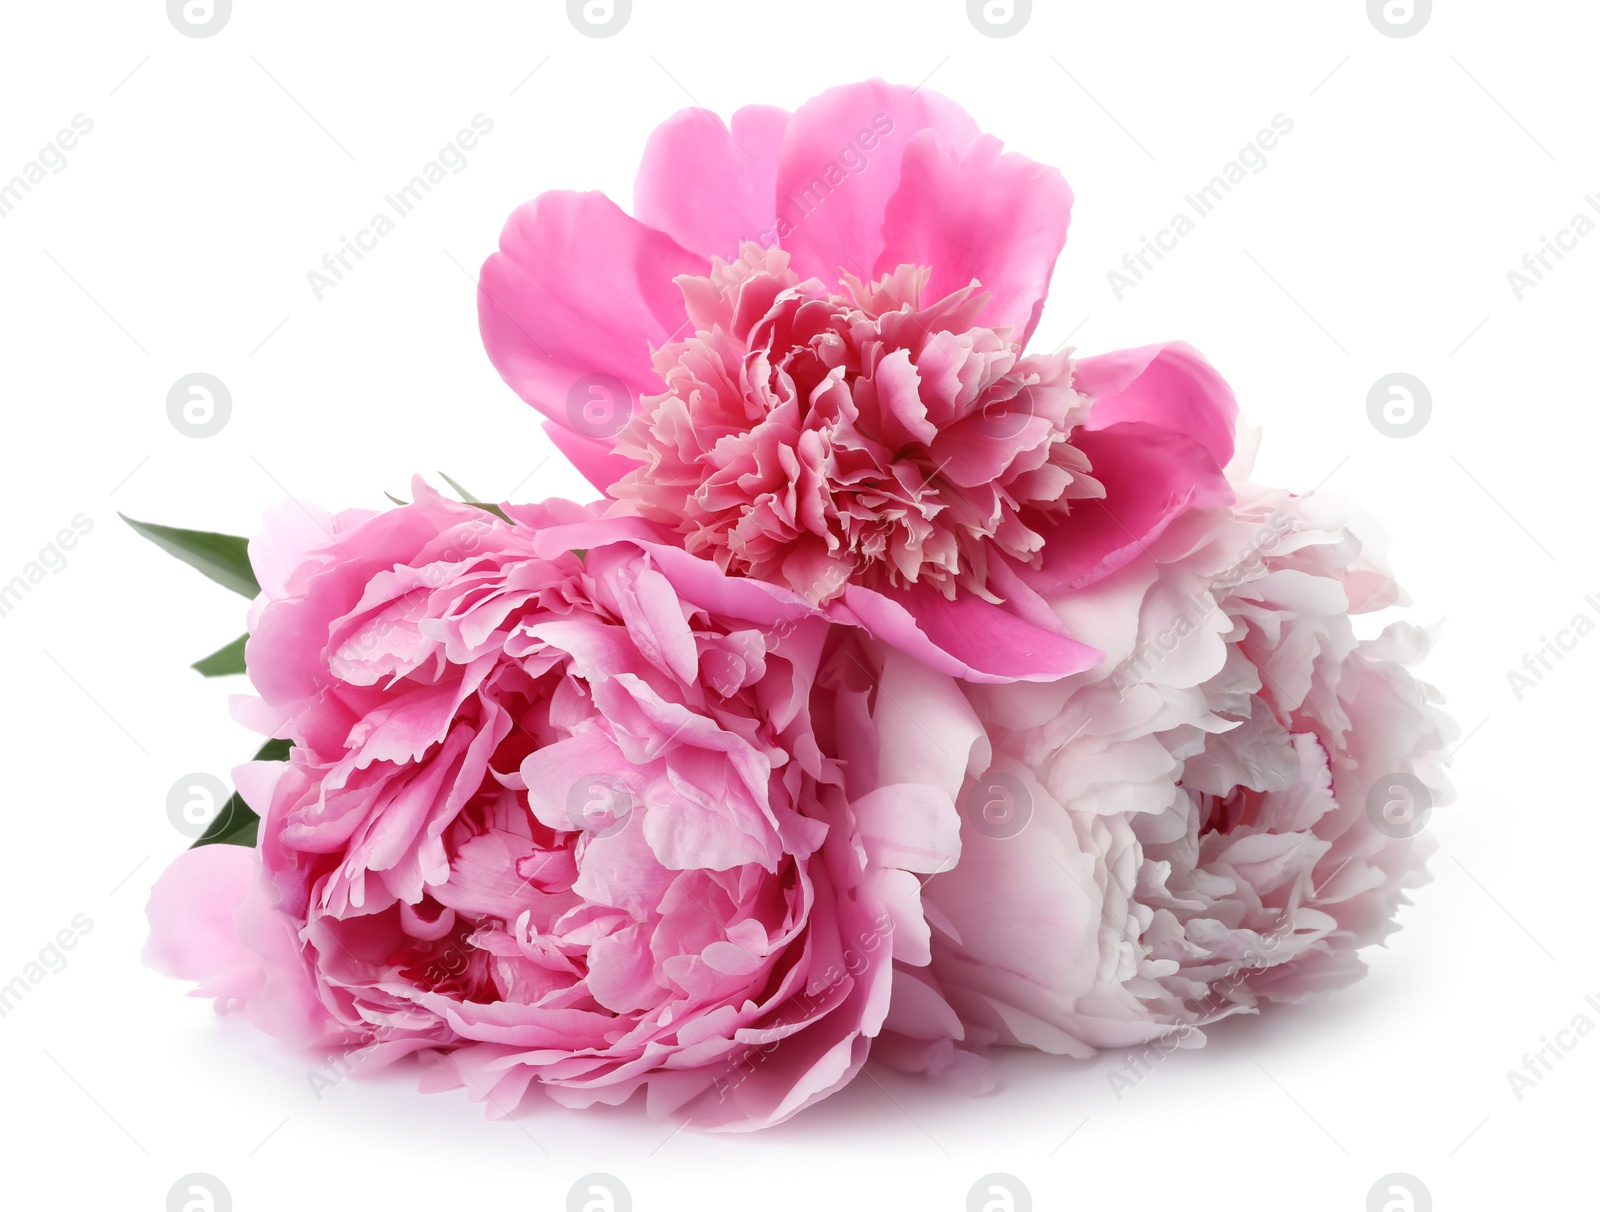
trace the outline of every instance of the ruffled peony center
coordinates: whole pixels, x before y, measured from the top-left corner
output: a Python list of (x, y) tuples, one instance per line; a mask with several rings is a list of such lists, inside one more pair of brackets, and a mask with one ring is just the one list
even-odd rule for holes
[(651, 610), (659, 575), (644, 561), (563, 558), (552, 564), (512, 551), (412, 574), (385, 574), (383, 604), (371, 593), (331, 630), (330, 658), (342, 673), (334, 694), (363, 717), (336, 748), (355, 747), (341, 758), (319, 762), (297, 749), (307, 783), (281, 813), (279, 837), (308, 880), (308, 939), (319, 950), (322, 975), (379, 1028), (447, 1037), (459, 1013), (571, 1012), (572, 1041), (596, 1048), (666, 1042), (715, 1007), (763, 1002), (773, 991), (774, 971), (803, 927), (812, 892), (800, 862), (821, 843), (822, 825), (801, 820), (793, 806), (803, 780), (788, 764), (760, 701), (765, 673), (782, 664), (756, 632), (725, 627), (677, 604)]
[(924, 299), (930, 270), (904, 264), (871, 285), (846, 274), (838, 291), (792, 272), (786, 252), (748, 243), (735, 263), (715, 260), (709, 277), (679, 277), (693, 334), (654, 355), (665, 391), (645, 398), (618, 437), (618, 452), (642, 464), (613, 487), (614, 494), (646, 517), (676, 527), (691, 552), (714, 560), (726, 571), (785, 583), (814, 602), (836, 597), (848, 581), (872, 587), (932, 584), (949, 598), (961, 587), (998, 602), (990, 582), (997, 557), (1038, 567), (1048, 532), (1074, 500), (1105, 495), (1085, 456), (1069, 439), (1090, 405), (1073, 387), (1070, 354), (1026, 356), (1005, 331), (978, 323), (989, 300), (978, 282), (938, 300)]
[(1338, 816), (1331, 757), (1315, 720), (1297, 711), (1284, 721), (1259, 697), (1251, 698), (1243, 718), (1220, 712), (1228, 730), (1206, 737), (1200, 750), (1186, 759), (1173, 810), (1163, 817), (1134, 823), (1143, 843), (1138, 900), (1152, 911), (1139, 940), (1149, 956), (1145, 970), (1169, 995), (1209, 1016), (1255, 1002), (1246, 982), (1303, 954), (1331, 931), (1336, 922), (1318, 907), (1321, 894), (1337, 871), (1324, 869), (1333, 843), (1323, 835)]

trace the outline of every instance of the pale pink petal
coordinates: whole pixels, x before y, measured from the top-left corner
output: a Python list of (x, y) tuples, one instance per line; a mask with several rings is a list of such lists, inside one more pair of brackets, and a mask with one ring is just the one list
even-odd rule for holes
[(929, 873), (954, 866), (960, 854), (960, 821), (951, 796), (927, 784), (897, 784), (880, 787), (852, 803), (868, 859), (879, 866), (902, 868), (907, 871)]
[(247, 847), (212, 845), (186, 851), (170, 864), (153, 886), (146, 910), (151, 932), (142, 957), (145, 963), (163, 974), (197, 983), (195, 995), (222, 998), (243, 998), (254, 992), (261, 975), (261, 960), (239, 942), (233, 918), (247, 899), (260, 897), (256, 885), (262, 877), (255, 852)]

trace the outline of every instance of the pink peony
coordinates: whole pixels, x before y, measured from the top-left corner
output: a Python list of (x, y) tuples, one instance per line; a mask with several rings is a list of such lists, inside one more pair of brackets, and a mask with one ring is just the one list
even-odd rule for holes
[(1436, 707), (1437, 695), (1407, 670), (1430, 646), (1426, 633), (1394, 622), (1375, 638), (1357, 639), (1350, 615), (1376, 611), (1401, 600), (1367, 524), (1321, 494), (1305, 498), (1247, 485), (1232, 510), (1195, 511), (1170, 526), (1145, 556), (1095, 585), (1054, 600), (1065, 623), (1108, 653), (1100, 668), (1050, 685), (969, 688), (996, 762), (964, 795), (963, 861), (926, 885), (930, 917), (948, 926), (935, 937), (932, 967), (907, 975), (931, 1010), (899, 1032), (883, 1054), (910, 1068), (950, 1068), (955, 1033), (939, 1031), (937, 1013), (954, 1008), (970, 1046), (992, 1041), (1078, 1056), (1162, 1040), (1162, 1047), (1201, 1043), (1204, 1022), (1345, 985), (1364, 971), (1357, 951), (1391, 933), (1404, 890), (1420, 882), (1428, 840), (1415, 834), (1448, 790), (1442, 769), (1454, 726)]
[(653, 521), (679, 525), (689, 551), (710, 556), (730, 571), (788, 584), (812, 600), (831, 600), (851, 579), (868, 586), (928, 583), (952, 598), (958, 585), (995, 601), (987, 572), (989, 549), (1037, 567), (1045, 538), (1028, 524), (1049, 525), (1080, 499), (1105, 493), (1068, 437), (1088, 412), (1088, 402), (1073, 389), (1067, 356), (1025, 358), (1005, 337), (975, 323), (987, 300), (974, 284), (937, 301), (926, 299), (930, 271), (904, 264), (872, 288), (846, 274), (844, 293), (829, 295), (819, 280), (801, 283), (785, 252), (750, 243), (734, 266), (716, 260), (710, 279), (680, 279), (696, 336), (658, 351), (654, 362), (668, 390), (647, 399), (618, 435), (616, 450), (640, 463), (611, 489)]
[(499, 1114), (511, 1111), (534, 1083), (565, 1104), (619, 1103), (646, 1086), (650, 1107), (708, 1128), (754, 1128), (783, 1120), (851, 1079), (884, 1021), (897, 971), (930, 960), (918, 875), (952, 867), (959, 853), (955, 792), (989, 758), (973, 711), (950, 679), (833, 622), (791, 591), (724, 573), (656, 537), (639, 519), (596, 520), (593, 511), (564, 503), (505, 508), (512, 521), (441, 498), (418, 481), (414, 504), (380, 513), (315, 514), (284, 506), (250, 547), (263, 595), (253, 605), (247, 663), (260, 698), (240, 702), (241, 719), (295, 744), (288, 763), (250, 763), (236, 777), (262, 818), (259, 850), (213, 845), (184, 853), (152, 893), (150, 962), (297, 1044), (385, 1061), (418, 1051), (438, 1062), (433, 1086), (464, 1085)]
[(1027, 353), (1066, 234), (1073, 195), (1058, 172), (1007, 152), (955, 104), (929, 91), (871, 82), (828, 90), (791, 113), (759, 105), (737, 111), (729, 127), (705, 110), (685, 110), (653, 132), (638, 175), (633, 219), (600, 193), (549, 192), (514, 213), (480, 277), (479, 317), (488, 353), (510, 386), (544, 413), (553, 439), (617, 508), (673, 528), (685, 546), (731, 572), (781, 583), (948, 673), (978, 681), (1049, 680), (1094, 667), (1100, 655), (1065, 633), (1045, 599), (1116, 571), (1186, 508), (1226, 505), (1236, 406), (1226, 385), (1194, 351), (1177, 343), (1074, 361), (1068, 351)]

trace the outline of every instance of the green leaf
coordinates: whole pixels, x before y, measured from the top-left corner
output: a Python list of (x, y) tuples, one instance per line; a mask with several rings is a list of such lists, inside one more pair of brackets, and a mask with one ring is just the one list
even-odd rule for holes
[(439, 475), (461, 498), (465, 503), (479, 503), (480, 499), (447, 474), (440, 471)]
[(492, 514), (507, 522), (512, 521), (498, 505), (487, 503), (477, 497), (441, 470), (439, 474), (445, 481), (461, 498), (463, 502), (472, 505)]
[(229, 798), (203, 835), (192, 844), (191, 849), (211, 845), (234, 845), (254, 847), (258, 838), (259, 816), (246, 805), (236, 791)]
[(205, 677), (214, 677), (246, 673), (244, 649), (249, 637), (248, 633), (239, 637), (222, 648), (194, 663), (190, 666)]
[(246, 597), (253, 598), (261, 591), (248, 560), (246, 539), (242, 537), (182, 529), (141, 522), (119, 514), (129, 526), (164, 550), (190, 565), (217, 583)]
[(394, 505), (403, 507), (410, 503), (396, 497), (392, 494), (385, 492), (384, 494)]
[(293, 743), (287, 739), (271, 739), (264, 743), (252, 760), (288, 761)]
[[(252, 847), (256, 845), (259, 826), (259, 816), (245, 804), (241, 796), (235, 791), (191, 848), (216, 844), (238, 845)], [(273, 739), (266, 742), (255, 755), (254, 760), (286, 761), (292, 744), (288, 740)]]

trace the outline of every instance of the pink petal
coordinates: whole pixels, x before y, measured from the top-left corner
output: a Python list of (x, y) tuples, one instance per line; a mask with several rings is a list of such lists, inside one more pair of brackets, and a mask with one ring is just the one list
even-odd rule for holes
[(953, 866), (960, 853), (960, 819), (950, 795), (929, 784), (903, 783), (880, 787), (851, 803), (868, 861), (876, 866), (898, 868), (914, 872), (933, 873)]
[(896, 969), (893, 976), (893, 991), (890, 1011), (885, 1023), (885, 1030), (921, 1040), (959, 1040), (965, 1038), (965, 1029), (959, 1017), (935, 986), (918, 973), (907, 969)]
[(1087, 419), (1073, 440), (1089, 459), (1094, 477), (1105, 486), (1105, 498), (1078, 501), (1069, 516), (1048, 532), (1042, 570), (1017, 568), (1018, 577), (1046, 597), (1091, 583), (1136, 559), (1173, 519), (1188, 509), (1224, 506), (1235, 500), (1224, 470), (1233, 455), (1238, 406), (1230, 387), (1197, 351), (1184, 343), (1169, 343), (1081, 359), (1074, 368), (1074, 387), (1094, 399)]
[(314, 982), (300, 954), (300, 944), (288, 920), (274, 911), (255, 848), (215, 844), (183, 852), (173, 861), (153, 886), (146, 912), (152, 930), (142, 956), (145, 964), (166, 975), (197, 982), (196, 995), (219, 998), (219, 1003), (242, 1003), (246, 1017), (260, 1029), (303, 1048), (338, 1039), (343, 1034), (319, 1000)]
[(931, 961), (931, 930), (922, 908), (921, 882), (911, 871), (888, 869), (870, 872), (866, 882), (869, 894), (893, 923), (891, 938), (892, 956), (895, 961), (916, 966), (927, 966)]
[(1048, 531), (1042, 569), (1036, 570), (1014, 565), (1017, 575), (1035, 591), (1045, 597), (1093, 583), (1138, 558), (1171, 521), (1188, 509), (1226, 504), (1233, 496), (1222, 470), (1199, 444), (1182, 435), (1145, 424), (1124, 424), (1099, 433), (1079, 432), (1074, 443), (1089, 457), (1095, 477), (1106, 487), (1106, 498), (1079, 500), (1064, 521)]
[(715, 113), (702, 109), (685, 109), (657, 127), (647, 142), (634, 187), (634, 212), (641, 222), (663, 231), (687, 249), (706, 257), (719, 256), (731, 262), (746, 239), (770, 246), (776, 242), (776, 188), (779, 154), (790, 114), (770, 106), (747, 106), (734, 113), (730, 130)]
[[(631, 782), (620, 777), (627, 767), (614, 741), (597, 728), (542, 746), (525, 757), (519, 770), (527, 785), (529, 810), (543, 824), (554, 831), (571, 830), (581, 826), (583, 818), (574, 816), (590, 798), (606, 799), (621, 793), (615, 784), (619, 783), (630, 793), (637, 794), (637, 779)], [(619, 811), (631, 811), (632, 803), (623, 803)]]
[(543, 424), (543, 428), (555, 446), (598, 492), (604, 493), (637, 465), (631, 460), (615, 454), (611, 451), (611, 443), (577, 433), (556, 422), (547, 420)]
[(946, 674), (978, 682), (1051, 681), (1094, 667), (1102, 657), (1098, 651), (968, 594), (953, 603), (935, 591), (921, 586), (886, 594), (851, 584), (828, 609), (835, 617), (864, 626), (878, 638)]
[[(672, 278), (682, 273), (706, 274), (708, 261), (680, 247), (671, 238), (630, 218), (601, 193), (548, 192), (514, 212), (502, 233), (500, 248), (483, 265), (478, 292), (480, 328), (487, 352), (508, 385), (558, 425), (603, 441), (614, 434), (640, 395), (661, 389), (649, 357), (653, 348), (667, 343), (687, 321), (681, 293)], [(579, 381), (593, 375), (609, 376), (633, 398), (586, 394)], [(584, 404), (593, 400), (609, 411), (586, 426)]]
[(254, 992), (261, 974), (260, 959), (240, 944), (234, 923), (235, 914), (248, 898), (259, 896), (258, 881), (262, 878), (254, 850), (243, 846), (213, 845), (182, 852), (154, 884), (146, 910), (151, 930), (142, 958), (148, 966), (165, 975), (196, 982), (199, 996), (243, 998)]
[(833, 88), (806, 102), (794, 113), (784, 138), (777, 183), (779, 244), (791, 253), (791, 266), (803, 277), (815, 276), (831, 284), (844, 272), (867, 277), (884, 249), (883, 229), (886, 206), (900, 185), (902, 158), (909, 143), (919, 130), (932, 128), (945, 146), (963, 150), (980, 134), (976, 124), (959, 106), (934, 92), (873, 81)]
[(640, 926), (634, 925), (599, 940), (588, 951), (588, 974), (585, 985), (603, 1007), (620, 1014), (646, 1009), (662, 999), (662, 990), (653, 973), (651, 951), (640, 938)]
[(1074, 370), (1074, 388), (1096, 399), (1085, 428), (1096, 431), (1127, 422), (1143, 422), (1190, 436), (1205, 449), (1220, 469), (1232, 460), (1238, 409), (1233, 392), (1221, 375), (1192, 347), (1182, 342), (1172, 342), (1079, 359)]
[(333, 529), (333, 517), (314, 504), (286, 501), (263, 512), (263, 528), (248, 541), (248, 555), (251, 566), (266, 597), (273, 600), (289, 596), (299, 587), (290, 585), (291, 576), (307, 561), (309, 554), (326, 546)]
[(965, 150), (942, 145), (931, 130), (916, 135), (906, 148), (898, 191), (888, 200), (883, 229), (884, 247), (874, 266), (874, 274), (886, 274), (902, 263), (933, 267), (926, 298), (939, 299), (978, 280), (993, 297), (978, 321), (988, 327), (1013, 329), (1013, 340), (1025, 345), (1040, 317), (1055, 264), (1065, 242), (1073, 198), (1070, 188), (1059, 172), (1013, 152), (1002, 154), (1000, 140), (983, 135)]
[[(878, 751), (873, 764), (879, 784), (921, 783), (939, 789), (951, 803), (959, 795), (969, 769), (988, 765), (990, 745), (972, 704), (957, 683), (906, 654), (891, 649), (884, 652), (877, 680), (880, 694), (873, 716), (873, 743)], [(959, 853), (958, 847), (947, 852), (952, 864)]]

